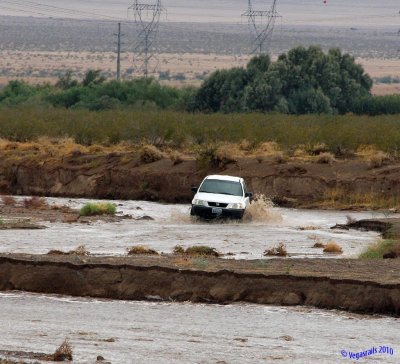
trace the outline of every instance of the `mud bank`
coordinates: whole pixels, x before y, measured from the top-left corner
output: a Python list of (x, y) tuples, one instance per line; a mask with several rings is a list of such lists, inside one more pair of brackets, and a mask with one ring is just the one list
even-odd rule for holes
[[(172, 202), (189, 202), (192, 197), (190, 187), (199, 183), (205, 175), (212, 173), (239, 175), (245, 178), (252, 191), (273, 197), (278, 204), (295, 207), (302, 206), (312, 206), (326, 199), (339, 191), (342, 196), (365, 195), (375, 194), (388, 199), (400, 194), (400, 165), (383, 166), (372, 170), (367, 162), (360, 160), (335, 161), (332, 165), (309, 162), (301, 162), (291, 161), (282, 165), (267, 159), (261, 162), (255, 158), (244, 158), (221, 169), (200, 170), (195, 160), (187, 160), (175, 165), (170, 159), (163, 159), (154, 163), (142, 164), (137, 156), (120, 153), (111, 153), (107, 155), (88, 155), (66, 156), (61, 159), (50, 158), (36, 160), (31, 156), (20, 155), (18, 159), (5, 156), (0, 159), (0, 193), (20, 195), (41, 195), (61, 197), (77, 197), (144, 200)], [(357, 201), (350, 204), (357, 207)]]
[(39, 293), (130, 300), (158, 300), (203, 302), (223, 304), (235, 302), (293, 306), (304, 305), (330, 309), (338, 309), (366, 313), (377, 313), (391, 315), (400, 315), (400, 261), (393, 261), (317, 260), (300, 259), (296, 260), (242, 261), (226, 261), (215, 259), (188, 260), (168, 256), (160, 257), (134, 257), (130, 258), (94, 257), (83, 258), (75, 257), (58, 257), (23, 255), (1, 255), (0, 260), (0, 291), (18, 290)]

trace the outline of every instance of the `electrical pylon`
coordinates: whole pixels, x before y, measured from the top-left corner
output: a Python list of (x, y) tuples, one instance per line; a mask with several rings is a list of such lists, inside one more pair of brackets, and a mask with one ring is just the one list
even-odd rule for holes
[(133, 4), (128, 9), (128, 14), (133, 13), (135, 23), (138, 27), (138, 31), (139, 31), (134, 49), (135, 56), (134, 63), (134, 68), (135, 72), (141, 74), (146, 78), (156, 69), (150, 70), (150, 60), (156, 59), (155, 44), (157, 39), (161, 14), (166, 11), (162, 5), (160, 0), (158, 0), (154, 3), (145, 3), (135, 0)]
[(242, 18), (246, 18), (250, 29), (252, 40), (252, 54), (258, 53), (261, 54), (269, 52), (270, 43), (274, 29), (276, 20), (280, 16), (276, 10), (277, 6), (277, 0), (273, 0), (272, 4), (269, 10), (254, 10), (252, 3), (252, 0), (248, 0), (248, 7), (247, 11), (242, 14)]

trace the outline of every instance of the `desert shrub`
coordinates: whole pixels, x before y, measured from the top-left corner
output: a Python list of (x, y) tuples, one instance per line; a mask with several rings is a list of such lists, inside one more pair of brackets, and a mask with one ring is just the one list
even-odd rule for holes
[(72, 361), (73, 359), (73, 351), (71, 346), (68, 340), (66, 339), (54, 353), (52, 356), (52, 360), (57, 362), (66, 361)]
[(237, 159), (233, 156), (230, 151), (226, 146), (222, 147), (219, 147), (213, 144), (209, 145), (206, 145), (198, 149), (197, 156), (196, 160), (199, 167), (203, 169), (212, 168), (217, 168), (224, 169), (228, 165), (232, 163), (237, 163)]
[(112, 203), (87, 203), (81, 208), (79, 212), (80, 216), (88, 216), (107, 215), (115, 215), (116, 213), (116, 205)]
[(329, 147), (324, 143), (318, 143), (307, 147), (306, 149), (308, 154), (315, 156), (320, 155), (320, 154), (329, 152)]
[(370, 156), (369, 159), (369, 165), (371, 169), (379, 168), (383, 166), (385, 161), (388, 159), (388, 155), (385, 153), (381, 151), (377, 151), (375, 154)]
[(74, 249), (67, 252), (66, 252), (59, 250), (50, 250), (47, 254), (47, 255), (60, 256), (88, 256), (91, 254), (90, 253), (83, 244)]
[(1, 197), (2, 203), (6, 206), (15, 206), (16, 204), (16, 200), (13, 196), (9, 196), (3, 195)]
[(128, 256), (139, 255), (158, 255), (160, 254), (156, 251), (152, 249), (148, 248), (144, 246), (134, 246), (132, 247), (127, 249), (128, 253)]
[(173, 254), (179, 255), (180, 254), (184, 254), (185, 252), (185, 251), (184, 247), (180, 246), (181, 245), (176, 245), (173, 250)]
[(182, 155), (178, 152), (176, 151), (172, 151), (169, 155), (170, 160), (172, 161), (174, 165), (176, 165), (180, 164), (184, 161)]
[(0, 219), (0, 225), (3, 225), (4, 223), (4, 221), (1, 217)]
[(288, 253), (286, 247), (283, 243), (279, 243), (279, 245), (270, 249), (268, 249), (264, 252), (264, 256), (272, 256), (287, 257), (288, 255)]
[(274, 163), (278, 164), (282, 164), (286, 163), (288, 159), (287, 158), (283, 152), (278, 151), (271, 154), (272, 160)]
[(332, 253), (339, 254), (343, 253), (343, 251), (342, 249), (337, 243), (333, 242), (328, 242), (325, 246), (323, 252), (326, 253)]
[(196, 256), (208, 256), (219, 257), (220, 253), (215, 250), (217, 249), (207, 246), (195, 246), (189, 247), (186, 249), (178, 245), (177, 247), (176, 245), (173, 251), (173, 254), (181, 255)]
[(162, 152), (156, 147), (153, 145), (145, 145), (141, 148), (140, 153), (140, 161), (143, 163), (147, 164), (155, 162), (161, 160), (164, 156)]
[(382, 259), (386, 255), (392, 253), (394, 257), (400, 257), (400, 242), (393, 240), (382, 240), (375, 243), (368, 247), (365, 251), (360, 254), (359, 259)]
[(46, 199), (41, 197), (40, 197), (35, 196), (30, 198), (26, 198), (23, 200), (23, 204), (25, 208), (40, 209), (45, 207), (48, 205)]
[(333, 154), (331, 153), (320, 153), (316, 160), (318, 164), (328, 164), (330, 165), (334, 163), (335, 162), (335, 158)]
[(89, 256), (90, 254), (90, 253), (83, 244), (75, 249), (69, 252), (71, 255), (84, 256)]

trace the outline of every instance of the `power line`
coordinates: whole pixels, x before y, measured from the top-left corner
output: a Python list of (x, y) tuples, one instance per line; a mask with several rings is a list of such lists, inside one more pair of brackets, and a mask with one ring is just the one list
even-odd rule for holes
[[(30, 12), (44, 16), (55, 15), (60, 15), (58, 14), (73, 16), (88, 16), (96, 18), (114, 20), (122, 20), (122, 19), (115, 17), (103, 14), (92, 12), (72, 9), (55, 6), (51, 5), (47, 5), (31, 1), (9, 0), (0, 0), (0, 3), (5, 3), (9, 5), (23, 7), (21, 8), (8, 8), (7, 10), (22, 12)], [(4, 6), (1, 7), (5, 8)]]
[(247, 20), (252, 38), (252, 41), (254, 49), (252, 53), (257, 53), (262, 54), (265, 47), (268, 52), (269, 45), (268, 43), (271, 39), (273, 32), (276, 20), (276, 18), (280, 17), (276, 9), (277, 4), (277, 0), (273, 0), (272, 7), (268, 10), (254, 10), (252, 3), (252, 0), (248, 0), (248, 8), (246, 12), (242, 14), (242, 17), (247, 18)]
[(139, 29), (139, 33), (137, 37), (137, 43), (134, 49), (136, 56), (136, 60), (137, 66), (133, 66), (137, 73), (142, 73), (145, 78), (147, 78), (149, 74), (149, 68), (150, 60), (155, 59), (154, 45), (157, 39), (161, 14), (167, 11), (162, 5), (160, 0), (158, 0), (154, 3), (142, 3), (137, 0), (135, 0), (133, 4), (128, 9), (128, 17), (131, 12), (133, 13), (134, 21)]

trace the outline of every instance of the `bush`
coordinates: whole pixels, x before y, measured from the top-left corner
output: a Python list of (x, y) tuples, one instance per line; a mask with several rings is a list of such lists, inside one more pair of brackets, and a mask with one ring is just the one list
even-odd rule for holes
[(317, 163), (322, 164), (327, 164), (331, 165), (335, 162), (335, 158), (333, 154), (331, 153), (321, 153), (317, 158)]
[(80, 216), (88, 216), (107, 215), (115, 215), (116, 213), (116, 205), (112, 203), (86, 203), (80, 210)]
[(211, 256), (218, 257), (222, 254), (216, 251), (216, 249), (208, 246), (197, 246), (189, 247), (185, 250), (182, 246), (176, 245), (173, 251), (173, 254), (181, 255), (196, 256)]
[(287, 257), (288, 255), (288, 251), (287, 253), (286, 246), (282, 243), (281, 242), (278, 246), (267, 250), (264, 252), (264, 256), (272, 256)]
[(233, 163), (237, 163), (237, 160), (226, 147), (219, 147), (213, 144), (207, 145), (198, 149), (197, 156), (196, 160), (198, 165), (201, 169), (215, 168), (224, 169), (228, 165)]
[(25, 198), (23, 201), (24, 207), (27, 208), (40, 209), (45, 207), (48, 206), (46, 199), (44, 198), (34, 196), (34, 197), (29, 198)]
[(16, 204), (16, 199), (12, 196), (3, 196), (5, 195), (1, 196), (1, 199), (4, 205), (7, 206), (15, 206)]
[(66, 339), (54, 353), (52, 356), (52, 360), (57, 362), (66, 361), (72, 361), (73, 359), (73, 353), (72, 348), (68, 340)]
[(323, 251), (325, 253), (329, 253), (342, 254), (343, 252), (342, 248), (336, 243), (334, 242), (328, 242), (325, 246), (325, 247)]
[(388, 159), (388, 155), (385, 153), (381, 151), (377, 151), (374, 155), (370, 156), (369, 161), (369, 165), (371, 169), (379, 168), (383, 166), (385, 161)]
[(90, 253), (86, 248), (84, 245), (82, 245), (76, 248), (76, 249), (68, 251), (69, 252), (64, 252), (60, 250), (50, 250), (47, 254), (47, 255), (60, 256), (88, 256), (91, 254)]
[(381, 259), (388, 255), (392, 255), (390, 257), (400, 257), (400, 242), (393, 240), (381, 240), (370, 246), (358, 257), (361, 259)]
[(142, 246), (133, 246), (135, 247), (128, 248), (128, 256), (139, 255), (158, 255), (160, 254), (156, 251), (152, 249)]
[(157, 148), (153, 145), (146, 145), (141, 148), (140, 153), (140, 161), (143, 163), (147, 164), (155, 162), (161, 160), (164, 156), (162, 152)]

